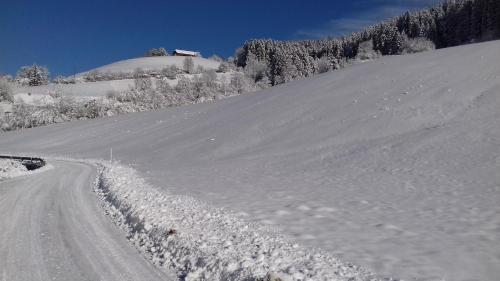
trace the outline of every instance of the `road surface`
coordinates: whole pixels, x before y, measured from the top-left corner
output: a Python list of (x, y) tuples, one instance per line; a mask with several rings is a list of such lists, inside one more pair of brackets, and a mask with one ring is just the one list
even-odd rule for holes
[(31, 280), (158, 280), (175, 280), (172, 274), (165, 273), (151, 265), (128, 242), (124, 233), (115, 227), (100, 208), (96, 197), (92, 190), (92, 185), (96, 172), (92, 166), (80, 163), (64, 162), (53, 162), (54, 169), (40, 173), (0, 182), (0, 281)]

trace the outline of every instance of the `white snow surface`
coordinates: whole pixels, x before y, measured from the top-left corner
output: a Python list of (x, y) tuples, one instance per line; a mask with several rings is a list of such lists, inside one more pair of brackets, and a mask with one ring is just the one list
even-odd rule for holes
[[(13, 89), (16, 100), (21, 100), (28, 104), (41, 105), (50, 104), (50, 99), (44, 96), (55, 93), (62, 94), (66, 96), (83, 97), (101, 97), (112, 91), (117, 92), (122, 92), (134, 86), (134, 79), (121, 79), (117, 80), (90, 82), (78, 82), (74, 84), (55, 84), (51, 83), (47, 85), (35, 86), (24, 86), (13, 84)], [(121, 72), (126, 73), (130, 73), (139, 68), (143, 70), (160, 70), (168, 66), (175, 65), (182, 70), (185, 57), (169, 56), (163, 57), (144, 57), (125, 60), (106, 65), (84, 72), (74, 75), (77, 79), (92, 71), (115, 73)], [(206, 69), (217, 69), (221, 63), (216, 61), (199, 57), (192, 57), (195, 67), (201, 66)], [(171, 86), (175, 86), (179, 80), (176, 79), (165, 79)], [(228, 79), (231, 74), (225, 74), (217, 73), (218, 78), (223, 78)], [(185, 75), (186, 77), (190, 78), (196, 75)]]
[[(51, 83), (47, 85), (35, 86), (27, 86), (13, 85), (14, 97), (16, 101), (21, 101), (27, 104), (38, 105), (44, 105), (53, 103), (53, 99), (48, 95), (53, 94), (60, 94), (69, 97), (81, 97), (86, 98), (99, 97), (103, 97), (112, 92), (123, 92), (133, 87), (134, 87), (134, 79), (123, 79), (119, 80), (115, 80), (91, 82), (80, 82), (73, 84), (57, 84)], [(225, 73), (217, 73), (217, 79), (227, 84), (230, 80), (234, 72), (229, 72)], [(179, 79), (173, 79), (161, 78), (165, 81), (172, 87), (177, 85)], [(198, 74), (179, 74), (179, 77), (183, 76), (190, 79), (201, 76)], [(156, 78), (151, 79), (156, 80)]]
[(115, 223), (127, 230), (129, 239), (156, 265), (167, 267), (185, 280), (265, 280), (304, 280), (376, 280), (374, 276), (365, 270), (352, 264), (344, 263), (324, 252), (307, 249), (288, 241), (271, 228), (254, 223), (248, 223), (228, 211), (210, 206), (191, 197), (168, 194), (151, 186), (139, 176), (133, 168), (100, 162), (101, 170), (96, 191), (103, 202), (103, 206)]
[(79, 121), (7, 133), (0, 136), (0, 151), (5, 152), (35, 152), (69, 157), (108, 158), (112, 147), (114, 158), (135, 168), (144, 179), (163, 189), (163, 194), (188, 195), (215, 207), (224, 207), (237, 213), (242, 220), (276, 227), (288, 239), (306, 247), (316, 247), (383, 275), (410, 280), (496, 280), (500, 274), (500, 147), (500, 40), (405, 56), (394, 56), (261, 91), (210, 103), (178, 107), (156, 112), (145, 112), (98, 120)]
[[(177, 280), (174, 274), (155, 267), (137, 253), (126, 238), (121, 230), (112, 225), (98, 204), (93, 188), (93, 182), (97, 174), (96, 167), (89, 164), (50, 160), (50, 164), (38, 169), (26, 176), (0, 181), (0, 246), (0, 262), (1, 280), (17, 281), (32, 280), (67, 280), (78, 281), (101, 280), (111, 281), (138, 280), (156, 281)], [(53, 165), (53, 169), (49, 170), (45, 167)]]
[(53, 169), (53, 167), (51, 164), (47, 164), (42, 167), (35, 170), (28, 171), (25, 166), (21, 164), (21, 162), (9, 159), (0, 159), (0, 180), (4, 180), (22, 176), (29, 175), (37, 174), (45, 171)]
[[(82, 73), (76, 74), (76, 77), (81, 77), (88, 73), (92, 71), (98, 71), (104, 73), (130, 72), (134, 72), (138, 68), (145, 70), (160, 70), (168, 66), (174, 65), (178, 67), (179, 69), (183, 69), (183, 62), (186, 57), (178, 56), (161, 56), (157, 57), (143, 57), (124, 60), (116, 62), (93, 69)], [(206, 69), (217, 69), (221, 63), (216, 61), (199, 57), (192, 57), (193, 62), (195, 67), (201, 66)]]
[(47, 85), (37, 86), (29, 87), (31, 86), (21, 86), (17, 85), (14, 87), (15, 99), (19, 99), (29, 104), (37, 104), (38, 101), (44, 101), (47, 95), (57, 93), (67, 96), (82, 97), (96, 97), (105, 96), (108, 92), (113, 91), (120, 92), (128, 89), (134, 85), (134, 79), (124, 79), (120, 80), (103, 81), (91, 82), (81, 82), (73, 84), (55, 84), (51, 83)]
[(0, 180), (5, 179), (11, 178), (23, 175), (28, 174), (28, 172), (27, 168), (18, 161), (16, 161), (8, 159), (0, 159)]

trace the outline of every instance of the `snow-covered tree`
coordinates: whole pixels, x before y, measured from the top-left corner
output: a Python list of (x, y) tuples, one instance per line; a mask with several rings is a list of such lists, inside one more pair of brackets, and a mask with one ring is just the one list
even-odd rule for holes
[(227, 62), (221, 62), (217, 70), (217, 72), (221, 73), (225, 73), (230, 71), (234, 68), (234, 64)]
[(358, 47), (357, 55), (357, 59), (364, 61), (365, 60), (371, 60), (376, 58), (380, 56), (380, 53), (374, 50), (373, 42), (372, 40), (368, 40), (368, 41), (361, 42)]
[(164, 56), (168, 56), (168, 51), (167, 53), (166, 49), (161, 47), (162, 48), (155, 49), (157, 48), (153, 48), (147, 51), (145, 54), (146, 57)]
[(0, 79), (0, 102), (4, 101), (9, 102), (13, 102), (14, 100), (13, 93), (11, 88), (8, 82), (4, 79)]
[(236, 73), (232, 75), (230, 83), (231, 91), (238, 94), (241, 94), (248, 91), (249, 87), (249, 85), (248, 81), (245, 77), (245, 76), (240, 73)]
[(64, 84), (66, 82), (66, 78), (65, 77), (61, 75), (57, 75), (53, 80), (53, 83), (60, 84)]
[(179, 72), (179, 70), (176, 65), (171, 65), (166, 67), (161, 70), (161, 74), (166, 77), (170, 79), (176, 79)]
[[(375, 25), (342, 38), (331, 38), (316, 40), (290, 41), (278, 41), (265, 39), (249, 40), (235, 52), (235, 63), (238, 67), (253, 68), (253, 59), (266, 65), (266, 75), (273, 85), (286, 82), (297, 78), (311, 76), (318, 72), (318, 61), (324, 57), (328, 59), (334, 69), (341, 67), (343, 63), (358, 56), (360, 42), (373, 41), (373, 49), (383, 55), (390, 55), (404, 53), (406, 49), (414, 47), (427, 49), (433, 47), (429, 44), (422, 44), (421, 39), (411, 40), (415, 38), (425, 38), (433, 42), (437, 49), (472, 42), (500, 38), (500, 0), (449, 0), (423, 11), (408, 12), (398, 17)], [(361, 52), (360, 57), (367, 54)]]
[(183, 70), (188, 73), (190, 74), (194, 73), (195, 69), (195, 67), (193, 59), (190, 57), (186, 57), (183, 62)]
[(31, 86), (35, 86), (44, 85), (48, 84), (49, 80), (49, 72), (46, 67), (35, 65), (29, 66), (25, 66), (21, 67), (17, 74), (16, 79), (19, 83), (24, 84)]
[(102, 81), (103, 79), (103, 73), (97, 70), (93, 70), (84, 75), (84, 77), (85, 81), (90, 82)]
[(215, 54), (213, 55), (207, 59), (213, 60), (219, 62), (223, 62), (224, 60), (223, 58)]
[(331, 70), (331, 64), (327, 57), (322, 57), (322, 58), (318, 60), (318, 64), (317, 69), (318, 69), (318, 73), (325, 73)]
[(419, 37), (417, 38), (412, 38), (407, 40), (404, 44), (402, 48), (402, 53), (405, 54), (411, 53), (415, 53), (433, 50), (435, 49), (435, 44), (431, 41), (425, 38)]
[(247, 58), (247, 64), (244, 70), (245, 75), (250, 78), (254, 81), (257, 82), (263, 79), (266, 74), (267, 66), (265, 62), (260, 61), (252, 54), (250, 54)]
[(5, 74), (0, 75), (0, 80), (3, 80), (7, 82), (14, 82), (14, 80), (12, 76), (13, 75), (7, 74)]
[(203, 73), (207, 70), (201, 65), (198, 65), (196, 68), (196, 70), (192, 73), (198, 74)]

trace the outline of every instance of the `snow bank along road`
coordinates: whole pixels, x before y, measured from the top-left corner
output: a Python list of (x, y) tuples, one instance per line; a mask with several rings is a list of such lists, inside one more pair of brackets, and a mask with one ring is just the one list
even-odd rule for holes
[(112, 225), (99, 206), (92, 187), (96, 172), (93, 167), (85, 164), (66, 162), (52, 162), (54, 169), (24, 177), (15, 178), (0, 182), (0, 281), (29, 280), (175, 280), (146, 261), (128, 242), (123, 232)]

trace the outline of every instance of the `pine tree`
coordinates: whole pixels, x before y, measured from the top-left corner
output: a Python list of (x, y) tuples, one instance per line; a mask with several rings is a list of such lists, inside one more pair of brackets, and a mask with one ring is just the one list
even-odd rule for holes
[(32, 86), (46, 85), (49, 81), (49, 72), (46, 67), (35, 65), (29, 66), (25, 66), (21, 67), (17, 74), (16, 79), (18, 82)]

